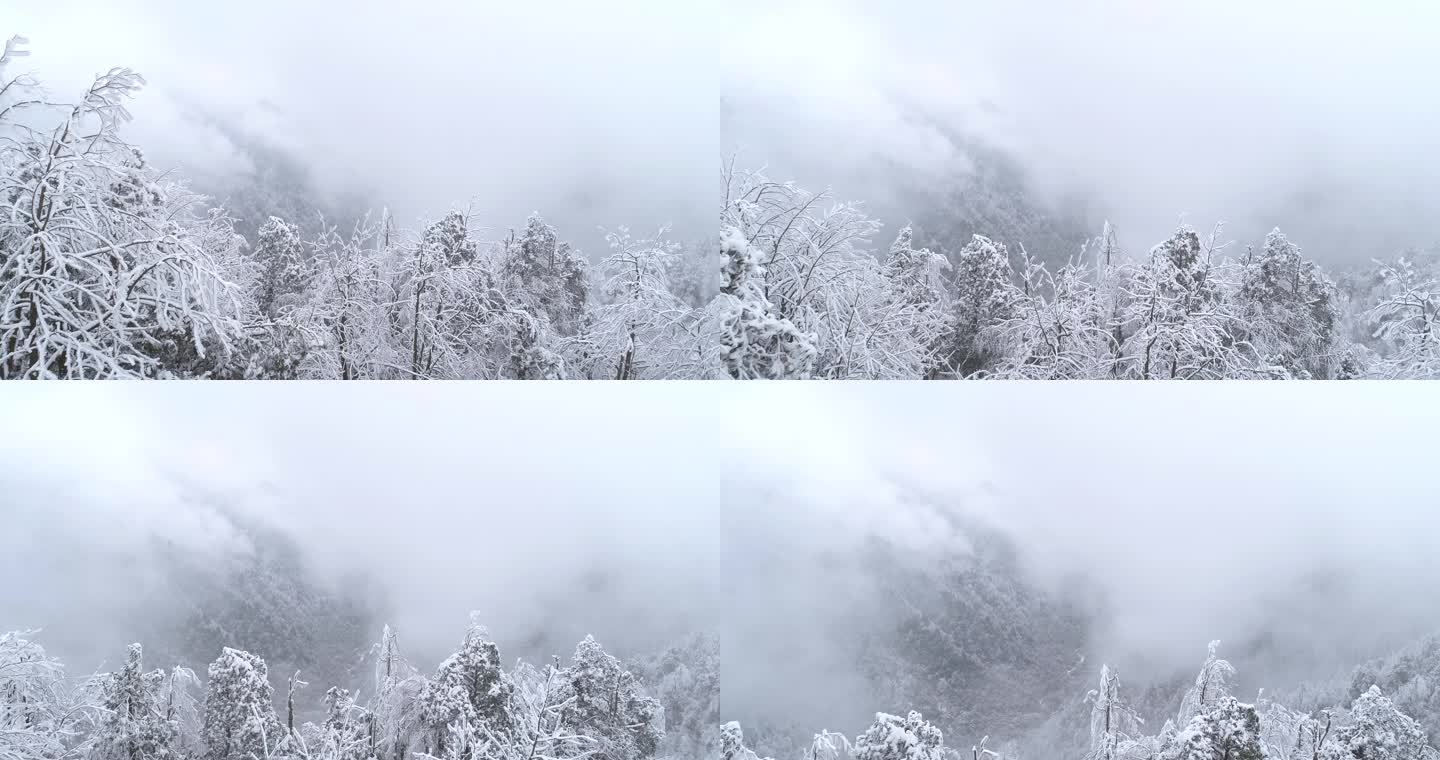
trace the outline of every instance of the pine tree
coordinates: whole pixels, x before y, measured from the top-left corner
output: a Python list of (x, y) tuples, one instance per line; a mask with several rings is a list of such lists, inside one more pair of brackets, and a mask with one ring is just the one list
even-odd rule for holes
[(941, 301), (941, 292), (938, 284), (939, 272), (949, 266), (945, 258), (926, 249), (914, 249), (912, 228), (908, 225), (900, 230), (885, 259), (882, 271), (892, 291), (892, 299), (927, 311), (939, 308)]
[(478, 246), (469, 236), (468, 222), (465, 216), (457, 211), (451, 211), (439, 220), (427, 227), (422, 237), (421, 246), (425, 248), (427, 260), (453, 267), (473, 262), (478, 254)]
[(954, 265), (953, 290), (953, 311), (947, 353), (949, 366), (962, 377), (990, 367), (994, 358), (986, 345), (986, 329), (1010, 314), (1013, 308), (1012, 271), (1006, 246), (978, 234), (958, 254)]
[(106, 689), (103, 706), (107, 712), (97, 732), (95, 757), (105, 760), (166, 760), (175, 756), (177, 725), (167, 718), (159, 701), (167, 678), (163, 671), (145, 672), (141, 668), (142, 647), (137, 643), (129, 646), (125, 666), (111, 677)]
[(1427, 747), (1426, 735), (1416, 722), (1396, 708), (1389, 698), (1383, 695), (1378, 687), (1373, 685), (1353, 702), (1350, 712), (1352, 723), (1336, 730), (1333, 740), (1324, 747), (1321, 756), (1325, 760), (1425, 760)]
[(515, 280), (524, 301), (532, 306), (535, 314), (543, 314), (553, 329), (563, 336), (573, 335), (581, 329), (587, 317), (588, 288), (586, 263), (580, 253), (568, 243), (559, 241), (555, 230), (537, 213), (528, 218), (524, 233), (517, 239), (513, 238), (507, 243), (504, 267), (505, 275)]
[(660, 723), (662, 710), (659, 702), (645, 693), (637, 677), (622, 666), (618, 659), (608, 654), (592, 636), (587, 636), (577, 647), (566, 671), (568, 693), (576, 699), (567, 713), (567, 720), (577, 733), (592, 737), (601, 744), (596, 756), (608, 760), (641, 760), (654, 756), (664, 733)]
[(1299, 249), (1277, 228), (1267, 235), (1263, 249), (1258, 254), (1251, 249), (1241, 264), (1240, 284), (1237, 293), (1243, 328), (1239, 332), (1254, 345), (1262, 360), (1282, 366), (1296, 376), (1326, 378), (1332, 374), (1336, 322), (1338, 318), (1335, 287), (1312, 262), (1303, 258)]
[(905, 718), (877, 712), (875, 721), (866, 732), (857, 737), (853, 745), (854, 760), (945, 760), (946, 751), (941, 731), (923, 719), (920, 713), (911, 710)]
[(226, 647), (221, 654), (209, 667), (202, 734), (206, 747), (205, 760), (262, 760), (284, 740), (284, 732), (274, 710), (273, 689), (268, 680), (268, 671), (264, 660), (243, 650)]
[(762, 760), (759, 756), (745, 745), (743, 731), (739, 722), (731, 721), (722, 725), (720, 731), (720, 760)]
[[(900, 230), (883, 265), (882, 272), (888, 289), (887, 300), (891, 309), (889, 314), (881, 314), (881, 318), (898, 320), (906, 324), (906, 334), (890, 337), (888, 342), (899, 343), (906, 338), (913, 342), (924, 357), (918, 370), (919, 376), (930, 378), (937, 377), (941, 368), (938, 355), (946, 326), (945, 306), (940, 284), (941, 272), (950, 266), (945, 257), (925, 249), (915, 249), (913, 245), (913, 229), (908, 225)], [(904, 350), (903, 346), (896, 346), (896, 350)]]
[(1254, 363), (1234, 339), (1235, 319), (1223, 305), (1213, 257), (1222, 246), (1215, 245), (1219, 227), (1204, 241), (1189, 226), (1182, 226), (1169, 239), (1153, 248), (1145, 265), (1138, 267), (1128, 286), (1128, 300), (1121, 319), (1130, 328), (1123, 351), (1126, 361), (1119, 376), (1140, 379), (1190, 379), (1235, 377)]
[(421, 723), (428, 732), (435, 754), (445, 754), (452, 724), (465, 723), (477, 731), (486, 731), (501, 737), (513, 734), (515, 719), (510, 708), (515, 685), (501, 667), (498, 649), (483, 627), (472, 624), (460, 649), (441, 663), (434, 676), (425, 686), (419, 697), (419, 715)]
[(259, 268), (258, 291), (256, 295), (256, 304), (262, 313), (273, 319), (282, 307), (292, 304), (295, 296), (303, 291), (308, 283), (309, 277), (299, 228), (278, 217), (272, 216), (259, 228), (252, 256)]
[(1156, 760), (1264, 760), (1265, 755), (1260, 738), (1260, 721), (1254, 706), (1240, 703), (1232, 697), (1227, 696), (1208, 702), (1203, 711), (1191, 718), (1185, 726), (1170, 738)]

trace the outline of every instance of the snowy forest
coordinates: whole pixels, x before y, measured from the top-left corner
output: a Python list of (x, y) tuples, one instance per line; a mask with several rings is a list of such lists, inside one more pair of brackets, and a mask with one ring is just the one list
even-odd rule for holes
[(864, 379), (967, 378), (1018, 379), (1329, 379), (1434, 377), (1436, 365), (1434, 327), (1440, 281), (1440, 249), (1399, 252), (1396, 258), (1352, 271), (1326, 273), (1279, 229), (1244, 247), (1225, 239), (1223, 224), (1202, 232), (1182, 223), (1169, 238), (1140, 253), (1125, 252), (1109, 222), (1068, 256), (1051, 248), (1044, 256), (1027, 251), (1025, 239), (1006, 240), (977, 233), (931, 251), (909, 225), (888, 238), (860, 203), (845, 202), (732, 165), (726, 169), (721, 250), (725, 257), (721, 291), (729, 306), (720, 340), (731, 377)]
[[(877, 712), (873, 725), (854, 737), (823, 729), (806, 746), (780, 756), (814, 760), (956, 760), (963, 757), (1008, 760), (1025, 757), (1071, 757), (1082, 760), (1430, 760), (1440, 755), (1430, 744), (1425, 727), (1403, 711), (1379, 686), (1363, 679), (1376, 673), (1362, 668), (1356, 674), (1352, 702), (1305, 711), (1290, 708), (1265, 696), (1263, 690), (1248, 702), (1237, 698), (1230, 684), (1235, 668), (1217, 655), (1218, 641), (1214, 641), (1193, 683), (1183, 692), (1178, 711), (1169, 714), (1144, 716), (1122, 691), (1119, 674), (1102, 664), (1096, 687), (1085, 694), (1082, 702), (1088, 709), (1088, 749), (1071, 755), (1048, 754), (1053, 746), (1032, 754), (1021, 749), (1023, 743), (1013, 739), (994, 741), (989, 735), (969, 747), (947, 746), (943, 732), (913, 709), (904, 716)], [(726, 722), (721, 732), (722, 760), (759, 760), (762, 756), (747, 746), (740, 722)], [(1420, 708), (1430, 705), (1415, 698), (1415, 689), (1429, 690), (1423, 676), (1409, 683), (1400, 696)]]
[(1148, 250), (1124, 251), (1108, 222), (1076, 250), (1031, 254), (1023, 229), (992, 229), (931, 245), (924, 228), (887, 232), (864, 208), (723, 162), (720, 225), (713, 241), (673, 241), (665, 228), (636, 234), (621, 226), (606, 233), (609, 251), (587, 256), (538, 214), (491, 240), (474, 214), (455, 208), (408, 229), (383, 208), (334, 210), (280, 173), (262, 174), (263, 192), (231, 197), (232, 209), (199, 194), (184, 179), (152, 166), (122, 132), (144, 78), (128, 68), (111, 69), (75, 98), (52, 95), (33, 75), (16, 72), (28, 45), (15, 36), (0, 57), (0, 164), (6, 208), (0, 226), (0, 376), (8, 378), (435, 379), (1006, 379), (1419, 378), (1437, 373), (1436, 313), (1440, 305), (1440, 257), (1434, 249), (1398, 252), (1393, 260), (1327, 274), (1280, 230), (1242, 246), (1226, 239), (1222, 225), (1202, 232), (1183, 225)]
[[(896, 701), (899, 713), (877, 712), (871, 725), (853, 736), (826, 729), (798, 741), (799, 727), (766, 721), (749, 741), (740, 721), (726, 721), (720, 641), (698, 634), (655, 654), (621, 661), (588, 635), (566, 656), (508, 666), (476, 612), (457, 649), (429, 670), (405, 656), (396, 629), (383, 625), (376, 643), (352, 647), (364, 615), (341, 614), (338, 601), (272, 558), (242, 570), (232, 605), (198, 605), (186, 625), (194, 629), (187, 644), (159, 648), (163, 657), (179, 658), (215, 647), (219, 653), (199, 672), (182, 664), (160, 667), (140, 642), (128, 645), (114, 668), (79, 673), (45, 651), (43, 631), (13, 631), (0, 635), (0, 758), (7, 760), (676, 760), (1029, 760), (1432, 760), (1440, 755), (1430, 744), (1440, 724), (1440, 636), (1431, 636), (1333, 679), (1308, 682), (1281, 692), (1240, 695), (1236, 669), (1213, 642), (1193, 678), (1125, 688), (1116, 670), (1076, 655), (1075, 621), (1002, 566), (981, 561), (952, 581), (960, 605), (945, 613), (909, 607), (892, 638), (872, 643), (858, 665), (870, 674), (874, 702)], [(947, 743), (947, 733), (903, 700), (926, 705), (951, 724), (965, 720), (974, 744)], [(263, 656), (222, 642), (239, 638), (267, 650), (286, 672), (273, 672)], [(1086, 681), (1095, 688), (1065, 696), (1064, 689)]]
[(28, 43), (15, 36), (0, 57), (0, 167), (6, 209), (0, 227), (0, 378), (181, 378), (420, 379), (703, 378), (721, 375), (710, 293), (719, 271), (708, 272), (698, 245), (668, 240), (664, 229), (640, 236), (620, 226), (606, 235), (611, 249), (595, 266), (537, 213), (499, 240), (481, 241), (470, 213), (455, 209), (408, 231), (385, 211), (347, 213), (352, 222), (316, 221), (318, 198), (288, 197), (286, 187), (261, 187), (261, 204), (246, 196), (241, 220), (188, 189), (186, 182), (147, 164), (142, 151), (121, 136), (129, 105), (146, 81), (127, 67), (111, 69), (74, 100), (50, 96), (33, 75), (13, 72)]
[[(268, 758), (507, 760), (630, 760), (703, 757), (701, 746), (716, 731), (713, 722), (698, 724), (718, 707), (717, 672), (689, 669), (708, 662), (661, 659), (648, 682), (610, 655), (591, 636), (580, 642), (567, 662), (558, 657), (540, 667), (522, 661), (507, 670), (483, 626), (472, 625), (458, 650), (426, 678), (401, 655), (396, 633), (387, 626), (372, 651), (375, 678), (367, 693), (334, 686), (312, 690), (300, 671), (280, 677), (277, 691), (264, 659), (243, 649), (225, 647), (200, 678), (186, 666), (146, 669), (142, 644), (130, 644), (120, 667), (109, 673), (69, 674), (58, 659), (48, 655), (31, 631), (0, 634), (0, 757), (10, 760), (81, 758), (254, 760)], [(312, 721), (297, 722), (316, 703), (323, 704), (323, 715)]]

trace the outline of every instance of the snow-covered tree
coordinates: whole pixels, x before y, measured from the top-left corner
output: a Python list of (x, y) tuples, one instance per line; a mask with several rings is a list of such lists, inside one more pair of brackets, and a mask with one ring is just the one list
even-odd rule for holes
[(1249, 250), (1241, 262), (1237, 296), (1240, 319), (1236, 330), (1265, 362), (1282, 366), (1298, 377), (1330, 378), (1337, 353), (1334, 345), (1337, 311), (1335, 287), (1313, 262), (1302, 258), (1299, 249), (1277, 228), (1268, 234), (1261, 252)]
[(852, 754), (854, 747), (847, 737), (840, 733), (823, 730), (813, 736), (807, 755), (807, 760), (843, 760)]
[(1325, 760), (1424, 760), (1428, 746), (1425, 733), (1414, 720), (1397, 709), (1388, 697), (1383, 695), (1377, 686), (1372, 686), (1355, 700), (1350, 710), (1351, 724), (1336, 729), (1333, 739), (1323, 747), (1319, 756)]
[(1207, 646), (1207, 657), (1196, 677), (1192, 687), (1188, 689), (1182, 697), (1179, 716), (1178, 725), (1184, 726), (1195, 716), (1205, 711), (1213, 703), (1231, 696), (1231, 682), (1236, 672), (1230, 662), (1218, 656), (1219, 640), (1213, 640)]
[(180, 756), (176, 748), (179, 723), (168, 718), (163, 702), (167, 675), (162, 669), (146, 673), (142, 668), (142, 646), (137, 643), (129, 646), (124, 667), (112, 675), (106, 685), (103, 706), (105, 711), (96, 734), (93, 756), (97, 760), (166, 760)]
[(877, 713), (873, 724), (862, 734), (858, 736), (853, 744), (854, 760), (945, 760), (945, 749), (941, 731), (926, 721), (918, 712), (912, 711), (904, 718), (884, 713)]
[(910, 325), (910, 340), (928, 355), (921, 368), (921, 374), (926, 377), (936, 376), (940, 369), (936, 355), (947, 325), (947, 316), (945, 308), (943, 274), (951, 266), (946, 258), (927, 249), (914, 247), (912, 227), (908, 225), (900, 230), (884, 262), (882, 271), (889, 290), (890, 306), (898, 312), (891, 317)]
[(963, 377), (990, 367), (995, 357), (991, 344), (991, 326), (1011, 315), (1014, 308), (1013, 274), (1008, 251), (1005, 245), (978, 234), (956, 255), (954, 264), (951, 326), (946, 339), (946, 362), (951, 371)]
[(435, 755), (445, 755), (447, 741), (458, 737), (468, 742), (481, 732), (500, 737), (513, 736), (515, 727), (515, 717), (512, 711), (513, 683), (501, 666), (498, 649), (484, 628), (472, 623), (460, 649), (442, 662), (419, 696), (419, 716)]
[(511, 736), (486, 735), (482, 741), (482, 757), (495, 760), (580, 760), (593, 757), (603, 757), (604, 747), (600, 741), (576, 730), (568, 715), (578, 701), (578, 696), (566, 689), (566, 673), (553, 662), (541, 670), (522, 662), (516, 669), (513, 712), (516, 716), (515, 731)]
[[(720, 760), (762, 760), (759, 756), (745, 745), (743, 731), (739, 722), (731, 721), (721, 725), (720, 738)], [(764, 758), (763, 760), (770, 760), (770, 758)]]
[[(34, 83), (23, 77), (0, 80), (0, 378), (76, 378), (161, 377), (174, 375), (165, 362), (178, 338), (190, 342), (186, 350), (200, 356), (228, 349), (238, 330), (238, 292), (203, 243), (213, 238), (208, 228), (216, 220), (192, 212), (195, 198), (145, 165), (139, 153), (119, 137), (119, 127), (130, 118), (125, 104), (145, 82), (132, 69), (115, 68), (97, 78), (73, 106), (57, 107), (32, 92)], [(18, 37), (0, 55), (0, 71), (22, 50)], [(62, 113), (51, 127), (41, 126), (56, 109)]]
[(273, 703), (273, 688), (269, 682), (267, 664), (259, 657), (243, 650), (227, 647), (209, 667), (202, 733), (206, 748), (204, 760), (242, 760), (265, 759), (285, 739), (285, 733), (276, 714)]
[(299, 227), (288, 223), (279, 217), (272, 216), (259, 229), (251, 254), (259, 270), (256, 304), (262, 313), (273, 318), (279, 309), (290, 304), (291, 300), (305, 289), (309, 274)]
[(1086, 697), (1091, 705), (1090, 728), (1090, 750), (1086, 760), (1112, 760), (1128, 757), (1134, 752), (1135, 741), (1140, 735), (1141, 719), (1120, 695), (1120, 682), (1117, 674), (1106, 665), (1102, 665), (1099, 688), (1090, 692)]
[(420, 696), (425, 691), (425, 680), (400, 652), (397, 632), (386, 624), (376, 648), (375, 686), (369, 710), (375, 721), (375, 730), (379, 738), (375, 756), (381, 760), (404, 760), (408, 750), (422, 729)]
[(1327, 712), (1318, 718), (1261, 698), (1257, 702), (1261, 731), (1261, 740), (1267, 757), (1277, 760), (1315, 760), (1330, 736), (1333, 718)]
[(104, 709), (83, 689), (75, 689), (67, 682), (61, 661), (47, 654), (31, 637), (35, 631), (16, 631), (0, 634), (0, 760), (78, 760), (89, 756), (94, 738), (92, 730)]
[(721, 215), (722, 290), (730, 307), (722, 344), (730, 356), (734, 345), (777, 346), (785, 351), (758, 351), (759, 356), (783, 356), (778, 368), (803, 370), (750, 376), (843, 379), (919, 377), (932, 357), (933, 347), (923, 344), (926, 330), (913, 323), (921, 318), (921, 310), (895, 301), (881, 266), (869, 245), (881, 226), (853, 203), (831, 203), (828, 193), (812, 194), (789, 183), (772, 182), (759, 172), (737, 172), (731, 164), (724, 175), (724, 202)]
[(1254, 706), (1237, 702), (1233, 697), (1226, 696), (1206, 703), (1204, 709), (1189, 720), (1179, 731), (1169, 738), (1159, 754), (1157, 760), (1264, 760), (1265, 756), (1260, 737), (1260, 721)]
[(510, 357), (510, 377), (523, 380), (565, 380), (568, 376), (563, 356), (551, 348), (551, 334), (548, 329), (548, 323), (523, 312), (518, 312)]
[(1137, 379), (1199, 379), (1247, 376), (1246, 369), (1252, 365), (1243, 346), (1234, 339), (1235, 318), (1224, 305), (1215, 257), (1224, 246), (1216, 244), (1219, 226), (1204, 242), (1192, 228), (1183, 226), (1166, 241), (1154, 247), (1146, 264), (1137, 268), (1127, 286), (1128, 304), (1122, 318), (1127, 327), (1126, 345), (1121, 349), (1126, 359), (1119, 376)]
[(537, 213), (530, 216), (522, 234), (507, 241), (505, 248), (504, 273), (516, 281), (520, 298), (534, 315), (543, 315), (553, 329), (562, 336), (574, 335), (583, 327), (588, 316), (588, 298), (587, 267), (582, 255), (569, 244), (558, 240), (556, 230)]
[(623, 227), (606, 235), (612, 253), (600, 264), (603, 303), (595, 307), (595, 321), (584, 335), (590, 366), (587, 375), (593, 378), (632, 379), (669, 379), (702, 376), (705, 370), (694, 365), (695, 353), (693, 349), (703, 311), (690, 307), (673, 290), (670, 278), (679, 255), (679, 245), (664, 238), (668, 231), (663, 228), (652, 238), (636, 239)]
[(1431, 379), (1440, 377), (1440, 279), (1414, 261), (1403, 257), (1394, 262), (1380, 264), (1379, 273), (1384, 285), (1382, 299), (1367, 314), (1369, 322), (1374, 325), (1373, 335), (1386, 350), (1376, 370), (1382, 377)]
[(173, 666), (165, 675), (161, 688), (162, 696), (158, 701), (165, 721), (174, 728), (173, 748), (178, 755), (185, 757), (194, 757), (200, 754), (203, 743), (202, 739), (203, 721), (201, 700), (196, 696), (202, 684), (192, 669), (181, 666)]
[(325, 718), (320, 725), (308, 723), (298, 732), (292, 731), (283, 754), (307, 757), (317, 760), (363, 760), (382, 757), (381, 750), (382, 737), (373, 714), (359, 704), (347, 689), (332, 686), (324, 695)]
[(565, 711), (566, 720), (576, 734), (588, 736), (597, 741), (595, 756), (604, 760), (640, 760), (653, 757), (664, 734), (661, 704), (645, 692), (638, 678), (604, 650), (593, 637), (587, 636), (577, 647), (565, 672), (566, 682), (561, 693), (567, 699), (573, 697), (574, 701)]
[(1012, 305), (1005, 315), (997, 318), (992, 327), (990, 343), (995, 355), (991, 377), (1035, 379), (1079, 379), (1104, 377), (1111, 370), (1113, 359), (1113, 337), (1104, 306), (1086, 267), (1073, 261), (1054, 272), (1022, 250), (1019, 283), (1006, 300)]
[(266, 376), (320, 379), (373, 379), (407, 376), (405, 358), (389, 338), (393, 327), (388, 318), (395, 294), (383, 265), (385, 253), (380, 228), (363, 220), (345, 237), (334, 227), (327, 227), (312, 244), (315, 273), (303, 302), (279, 318), (270, 333), (269, 355), (265, 359)]
[(736, 379), (802, 379), (810, 376), (816, 357), (815, 334), (801, 332), (791, 321), (777, 316), (777, 308), (766, 298), (762, 284), (766, 272), (762, 264), (763, 254), (748, 242), (737, 228), (726, 229), (721, 241), (721, 252), (726, 262), (722, 272), (721, 299), (724, 306), (720, 341), (721, 357), (729, 374)]

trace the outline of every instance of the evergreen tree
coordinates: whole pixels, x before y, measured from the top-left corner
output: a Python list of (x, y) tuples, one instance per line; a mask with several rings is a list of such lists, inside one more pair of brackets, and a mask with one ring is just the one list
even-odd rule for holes
[(739, 722), (731, 721), (721, 725), (720, 736), (720, 760), (761, 760), (757, 754), (745, 745), (743, 731)]
[(159, 699), (168, 678), (163, 671), (144, 672), (141, 667), (142, 647), (137, 643), (129, 646), (125, 666), (112, 676), (106, 689), (103, 705), (106, 712), (97, 733), (95, 756), (102, 760), (167, 760), (175, 756), (177, 727), (166, 715)]
[(1129, 285), (1129, 298), (1121, 320), (1130, 327), (1123, 350), (1127, 362), (1119, 376), (1140, 379), (1187, 379), (1235, 377), (1254, 364), (1234, 340), (1235, 319), (1223, 307), (1213, 256), (1217, 249), (1214, 240), (1219, 228), (1204, 243), (1194, 230), (1184, 225), (1168, 239), (1152, 249), (1148, 261), (1137, 269)]
[(513, 734), (515, 719), (510, 708), (515, 685), (502, 668), (497, 645), (488, 637), (483, 627), (472, 624), (459, 650), (445, 659), (419, 695), (419, 718), (428, 733), (435, 754), (446, 754), (452, 725), (465, 724), (476, 732), (485, 731), (501, 738)]
[(1241, 319), (1240, 335), (1252, 343), (1263, 361), (1280, 365), (1297, 376), (1326, 378), (1333, 374), (1332, 370), (1337, 312), (1335, 287), (1312, 262), (1303, 258), (1299, 249), (1277, 228), (1267, 235), (1264, 246), (1258, 254), (1250, 249), (1242, 263), (1238, 294)]
[(1390, 699), (1382, 694), (1378, 686), (1372, 686), (1354, 701), (1350, 710), (1351, 724), (1337, 729), (1332, 742), (1327, 743), (1321, 756), (1325, 760), (1422, 760), (1427, 757), (1426, 734), (1414, 720), (1397, 709)]
[(1013, 308), (1012, 271), (1006, 246), (978, 234), (957, 255), (954, 266), (952, 320), (946, 353), (951, 370), (963, 377), (990, 367), (994, 358), (986, 343), (986, 329), (1010, 314)]
[[(885, 260), (882, 271), (888, 290), (887, 298), (892, 310), (888, 316), (905, 324), (908, 338), (916, 344), (925, 357), (919, 369), (920, 377), (937, 377), (941, 368), (938, 356), (946, 325), (945, 306), (940, 284), (941, 272), (950, 266), (945, 257), (925, 249), (914, 249), (912, 228), (908, 225), (900, 230)], [(901, 337), (897, 336), (892, 341), (899, 343)]]
[(524, 231), (518, 239), (514, 238), (507, 242), (504, 266), (504, 273), (516, 281), (523, 300), (534, 308), (536, 314), (543, 314), (555, 331), (564, 336), (574, 335), (584, 325), (587, 315), (588, 294), (587, 267), (583, 257), (568, 243), (559, 241), (555, 230), (537, 213), (528, 218)]
[(596, 756), (605, 760), (643, 760), (655, 755), (664, 732), (660, 722), (663, 712), (659, 702), (645, 693), (637, 677), (623, 667), (619, 660), (605, 652), (592, 636), (587, 636), (577, 647), (566, 671), (569, 692), (576, 700), (567, 712), (567, 720), (577, 733), (592, 737), (601, 744)]
[(911, 711), (905, 718), (877, 712), (875, 721), (866, 732), (857, 737), (853, 745), (854, 760), (945, 760), (946, 751), (941, 731), (923, 719), (919, 712)]
[(281, 308), (294, 302), (294, 297), (302, 292), (308, 283), (309, 275), (299, 228), (278, 217), (272, 216), (258, 230), (252, 256), (259, 268), (258, 291), (256, 295), (256, 303), (261, 313), (274, 318)]
[(277, 748), (285, 735), (274, 709), (272, 687), (268, 680), (268, 670), (264, 660), (246, 651), (227, 647), (209, 667), (202, 734), (206, 747), (204, 760), (250, 760), (267, 757), (269, 752)]
[(1225, 696), (1209, 702), (1203, 711), (1195, 716), (1180, 730), (1170, 738), (1161, 750), (1157, 760), (1264, 760), (1265, 756), (1260, 739), (1260, 721), (1254, 706), (1237, 702), (1233, 697)]

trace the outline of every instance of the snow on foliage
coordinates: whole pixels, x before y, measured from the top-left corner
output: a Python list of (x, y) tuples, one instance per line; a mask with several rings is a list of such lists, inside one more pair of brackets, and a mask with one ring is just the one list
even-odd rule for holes
[(853, 753), (856, 760), (944, 760), (942, 736), (940, 730), (924, 720), (918, 712), (912, 711), (904, 718), (884, 713), (876, 713), (874, 724), (856, 739), (853, 746)]
[[(213, 227), (224, 224), (224, 217), (195, 213), (196, 199), (147, 165), (139, 152), (119, 138), (119, 127), (130, 118), (125, 104), (145, 82), (130, 69), (116, 68), (98, 77), (74, 104), (61, 105), (42, 100), (36, 84), (23, 76), (0, 81), (0, 378), (92, 378), (172, 376), (166, 361), (228, 352), (239, 331), (238, 295), (218, 262), (229, 254), (210, 246), (234, 245), (233, 237)], [(21, 51), (19, 39), (10, 41), (0, 59), (0, 71)]]
[(674, 242), (665, 230), (639, 239), (620, 226), (607, 236), (609, 254), (593, 263), (537, 213), (499, 239), (482, 239), (472, 213), (451, 209), (407, 232), (386, 213), (330, 226), (303, 211), (324, 204), (291, 169), (267, 174), (274, 192), (243, 193), (231, 210), (212, 208), (122, 138), (128, 103), (145, 82), (134, 70), (112, 68), (69, 104), (50, 101), (33, 77), (8, 73), (27, 48), (17, 36), (0, 52), (0, 378), (535, 379), (1059, 379), (1388, 378), (1440, 376), (1440, 257), (1419, 252), (1332, 279), (1278, 229), (1240, 255), (1230, 255), (1218, 227), (1205, 237), (1185, 225), (1136, 260), (1126, 256), (1111, 224), (1080, 251), (1027, 252), (1027, 243), (1048, 249), (1072, 237), (1011, 213), (986, 213), (994, 188), (971, 186), (932, 234), (906, 225), (885, 248), (880, 225), (863, 207), (727, 164), (723, 170), (718, 240)]
[[(77, 679), (66, 677), (61, 664), (21, 631), (0, 635), (0, 760), (392, 760), (681, 760), (686, 754), (658, 755), (666, 723), (661, 702), (650, 696), (648, 684), (610, 655), (590, 636), (581, 642), (568, 666), (555, 660), (541, 669), (522, 661), (509, 670), (501, 666), (497, 647), (480, 626), (472, 625), (459, 650), (443, 661), (432, 679), (420, 675), (399, 652), (397, 635), (387, 626), (374, 650), (375, 690), (367, 698), (336, 685), (323, 691), (323, 720), (296, 725), (297, 704), (306, 700), (298, 674), (287, 679), (283, 716), (277, 714), (266, 662), (254, 654), (228, 646), (209, 667), (203, 709), (193, 697), (194, 674), (185, 669), (144, 671), (139, 644), (132, 645), (121, 670)], [(678, 746), (699, 746), (697, 734)], [(676, 728), (696, 732), (699, 726), (676, 723)]]
[(269, 681), (266, 664), (261, 658), (242, 650), (226, 647), (218, 658), (209, 665), (202, 737), (206, 748), (204, 760), (245, 760), (251, 757), (267, 757), (284, 737), (273, 704), (273, 689)]

